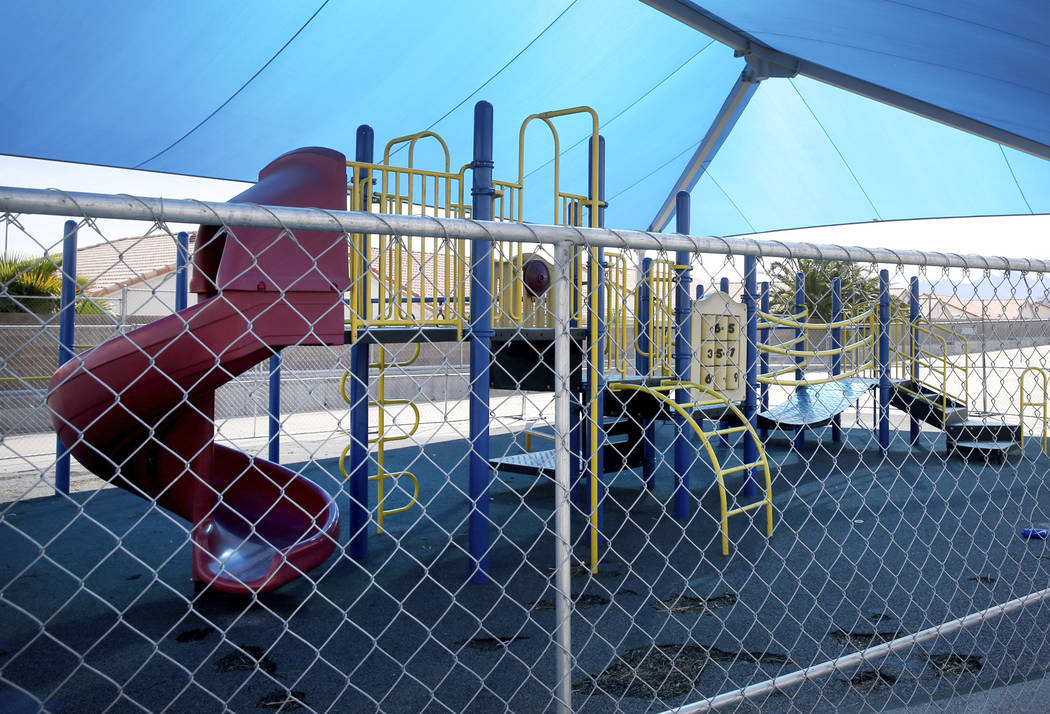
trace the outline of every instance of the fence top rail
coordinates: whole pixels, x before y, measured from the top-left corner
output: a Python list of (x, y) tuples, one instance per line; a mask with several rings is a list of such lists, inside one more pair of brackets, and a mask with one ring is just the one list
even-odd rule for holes
[(585, 228), (508, 222), (503, 223), (423, 216), (399, 216), (358, 212), (169, 199), (0, 186), (0, 212), (218, 225), (430, 237), (493, 240), (552, 244), (565, 242), (590, 246), (784, 258), (800, 258), (939, 267), (1030, 272), (1050, 272), (1050, 260), (887, 249), (740, 238), (707, 237), (602, 228)]

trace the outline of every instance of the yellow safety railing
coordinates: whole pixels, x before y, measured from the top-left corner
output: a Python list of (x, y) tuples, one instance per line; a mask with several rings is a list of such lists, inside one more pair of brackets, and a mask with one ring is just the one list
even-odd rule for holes
[[(1024, 419), (1024, 409), (1032, 407), (1041, 410), (1040, 419), (1042, 427), (1041, 436), (1042, 450), (1044, 454), (1048, 453), (1048, 418), (1050, 418), (1050, 410), (1048, 410), (1048, 402), (1050, 402), (1050, 390), (1048, 390), (1048, 373), (1041, 368), (1032, 366), (1023, 370), (1020, 376), (1019, 383), (1020, 394), (1019, 399), (1019, 416), (1021, 420), (1021, 447), (1024, 447), (1025, 430)], [(1037, 399), (1026, 399), (1025, 377), (1030, 372), (1038, 375), (1041, 381), (1041, 397)]]
[[(421, 419), (419, 408), (411, 399), (387, 399), (386, 394), (386, 371), (391, 368), (403, 368), (411, 365), (419, 358), (420, 346), (417, 342), (412, 358), (402, 361), (388, 361), (386, 348), (383, 344), (378, 345), (378, 361), (368, 366), (378, 370), (376, 400), (368, 402), (369, 406), (378, 406), (377, 431), (375, 438), (369, 440), (369, 444), (376, 444), (377, 474), (369, 477), (368, 481), (375, 481), (377, 485), (377, 518), (378, 532), (382, 534), (385, 516), (399, 514), (408, 510), (418, 502), (420, 488), (418, 478), (408, 471), (390, 472), (385, 469), (385, 453), (387, 444), (411, 438), (419, 428)], [(413, 494), (408, 504), (394, 509), (386, 509), (385, 504), (385, 480), (389, 478), (397, 479), (407, 478), (413, 483)], [(390, 436), (388, 430), (395, 427), (393, 414), (388, 425), (388, 408), (407, 406), (413, 413), (414, 420), (411, 428), (397, 427), (402, 433), (398, 435)], [(344, 478), (350, 478), (344, 462), (353, 444), (348, 444), (342, 452), (339, 463), (340, 471)], [(350, 405), (351, 401), (346, 389), (346, 383), (350, 373), (346, 371), (342, 378), (340, 388), (344, 400)]]
[[(898, 330), (907, 330), (902, 339), (891, 341), (890, 369), (892, 378), (899, 380), (910, 379), (914, 365), (920, 368), (920, 384), (937, 394), (935, 405), (945, 412), (952, 403), (964, 406), (968, 404), (968, 392), (969, 356), (968, 343), (962, 335), (922, 318), (914, 321), (901, 319), (895, 320)], [(949, 356), (948, 337), (961, 342), (963, 350), (961, 364)], [(935, 352), (920, 346), (922, 339), (914, 340), (912, 334), (921, 335), (940, 346), (940, 350)], [(931, 401), (928, 396), (898, 384), (898, 388), (916, 398)], [(950, 388), (951, 379), (959, 373), (963, 392), (957, 392)], [(933, 375), (932, 379), (925, 375)]]
[[(764, 448), (755, 430), (736, 405), (719, 393), (696, 383), (687, 382), (683, 383), (666, 381), (657, 387), (653, 387), (626, 383), (615, 383), (610, 386), (611, 391), (629, 391), (642, 392), (650, 395), (681, 416), (684, 420), (700, 438), (703, 447), (712, 465), (719, 490), (721, 515), (720, 522), (723, 555), (729, 555), (729, 538), (728, 521), (729, 517), (764, 507), (766, 511), (767, 536), (771, 536), (773, 532), (773, 513), (771, 479), (769, 467)], [(729, 509), (725, 476), (756, 468), (762, 468), (764, 483), (764, 495), (761, 500)], [(745, 432), (757, 447), (759, 460), (727, 468), (719, 460), (713, 440), (717, 441), (724, 437)], [(720, 404), (729, 409), (742, 425), (709, 431), (702, 430), (690, 412), (699, 405)], [(704, 398), (696, 402), (680, 404), (673, 400), (672, 393), (679, 389), (695, 390), (704, 394)], [(592, 567), (597, 563), (597, 545), (592, 545)], [(592, 503), (592, 508), (596, 508), (596, 503)]]
[(606, 364), (605, 369), (606, 373), (618, 373), (621, 378), (626, 378), (629, 369), (628, 324), (631, 316), (628, 308), (627, 261), (624, 255), (616, 253), (606, 253), (604, 257), (607, 265), (605, 275), (606, 335), (605, 348)]
[[(365, 327), (422, 326), (463, 328), (467, 315), (465, 282), (469, 264), (467, 240), (402, 236), (355, 234), (351, 238), (354, 255), (351, 261), (350, 326), (353, 334)], [(349, 203), (352, 209), (402, 215), (422, 215), (459, 218), (470, 214), (463, 201), (463, 170), (451, 172), (449, 151), (443, 139), (433, 132), (426, 131), (393, 139), (385, 147), (383, 164), (347, 162), (350, 176)], [(444, 155), (444, 167), (436, 170), (414, 168), (414, 154), (417, 142), (428, 138), (437, 141)], [(408, 147), (408, 166), (400, 167), (390, 165), (391, 149), (405, 143)]]
[[(760, 383), (781, 386), (791, 386), (812, 385), (833, 382), (871, 372), (875, 370), (876, 318), (874, 309), (868, 308), (842, 320), (827, 322), (808, 322), (808, 308), (794, 315), (779, 315), (761, 311), (757, 312), (757, 330), (781, 327), (802, 330), (802, 334), (796, 336), (780, 345), (758, 344), (758, 352), (802, 359), (797, 362), (759, 375), (757, 379)], [(785, 375), (807, 370), (812, 358), (832, 357), (837, 355), (843, 356), (844, 368), (839, 374), (820, 378), (788, 379)], [(808, 350), (810, 331), (828, 331), (837, 328), (843, 329), (843, 343), (840, 347), (820, 350)]]

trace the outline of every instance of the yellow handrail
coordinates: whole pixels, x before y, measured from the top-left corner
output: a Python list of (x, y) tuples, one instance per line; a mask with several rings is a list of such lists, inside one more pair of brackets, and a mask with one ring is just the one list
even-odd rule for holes
[[(766, 506), (767, 535), (771, 536), (773, 532), (773, 514), (771, 480), (770, 472), (765, 452), (757, 433), (737, 406), (720, 393), (696, 383), (666, 381), (657, 387), (625, 383), (615, 383), (610, 386), (611, 391), (635, 391), (649, 394), (674, 411), (700, 436), (702, 444), (712, 464), (719, 490), (721, 514), (720, 523), (723, 556), (729, 554), (728, 517)], [(763, 470), (765, 484), (764, 499), (729, 510), (727, 493), (724, 479), (725, 475), (760, 466)], [(757, 447), (759, 461), (724, 469), (711, 442), (713, 436), (746, 431)], [(688, 410), (701, 405), (722, 404), (730, 410), (743, 426), (721, 431), (705, 432), (694, 419)], [(708, 398), (685, 404), (679, 404), (668, 394), (679, 389), (697, 390), (705, 394)], [(596, 551), (592, 549), (592, 565), (596, 563)]]
[[(932, 324), (927, 320), (921, 318), (916, 320), (898, 320), (893, 323), (897, 329), (904, 329), (908, 330), (904, 348), (891, 346), (891, 371), (899, 378), (908, 378), (914, 365), (921, 367), (931, 374), (941, 378), (932, 382), (919, 378), (922, 384), (936, 391), (941, 410), (946, 413), (951, 401), (964, 406), (968, 404), (968, 386), (969, 358), (968, 343), (963, 336), (939, 325)], [(946, 336), (959, 340), (963, 346), (963, 360), (961, 366), (950, 359)], [(926, 336), (940, 345), (940, 352), (934, 352), (918, 346), (918, 341), (912, 339), (912, 331)], [(958, 371), (962, 372), (962, 394), (953, 393), (949, 388), (950, 377)], [(918, 398), (929, 399), (917, 391), (901, 386), (902, 390)], [(923, 361), (922, 357), (930, 358)]]
[[(1042, 434), (1042, 450), (1044, 454), (1048, 453), (1048, 431), (1047, 422), (1050, 417), (1050, 410), (1048, 410), (1048, 402), (1050, 398), (1048, 387), (1048, 373), (1041, 368), (1032, 366), (1023, 370), (1020, 376), (1019, 414), (1021, 422), (1021, 439), (1020, 443), (1023, 450), (1025, 436), (1024, 411), (1026, 407), (1034, 407), (1041, 410)], [(1025, 387), (1025, 377), (1030, 372), (1036, 373), (1041, 377), (1042, 389), (1042, 399), (1038, 401), (1029, 401), (1025, 399), (1026, 392)]]

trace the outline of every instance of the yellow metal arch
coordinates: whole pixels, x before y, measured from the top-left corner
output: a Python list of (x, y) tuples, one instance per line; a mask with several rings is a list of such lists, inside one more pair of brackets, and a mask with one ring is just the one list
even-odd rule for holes
[[(616, 383), (609, 386), (612, 391), (634, 391), (650, 395), (679, 414), (700, 438), (705, 451), (712, 465), (719, 490), (721, 513), (720, 522), (723, 555), (729, 555), (729, 540), (728, 521), (729, 517), (759, 508), (766, 507), (767, 535), (771, 536), (773, 532), (773, 514), (771, 478), (765, 451), (757, 433), (739, 409), (731, 402), (719, 393), (696, 383), (686, 382), (666, 382), (657, 387), (626, 383)], [(765, 487), (763, 499), (728, 510), (728, 499), (725, 483), (726, 476), (759, 467), (763, 470)], [(758, 461), (725, 468), (720, 461), (711, 442), (712, 438), (746, 432), (757, 446)], [(692, 416), (690, 410), (696, 406), (720, 404), (730, 409), (743, 426), (704, 431)], [(703, 401), (680, 404), (671, 397), (670, 393), (679, 389), (699, 390), (708, 396)], [(592, 547), (592, 567), (596, 562), (596, 551)], [(596, 503), (592, 502), (592, 509), (596, 510)]]

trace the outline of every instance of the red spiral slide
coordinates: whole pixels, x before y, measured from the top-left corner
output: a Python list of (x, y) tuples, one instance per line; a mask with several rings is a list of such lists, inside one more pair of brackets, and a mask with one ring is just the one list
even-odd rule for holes
[[(343, 344), (343, 293), (349, 286), (347, 243), (341, 232), (288, 232), (271, 229), (202, 226), (197, 238), (191, 287), (199, 296), (196, 305), (108, 341), (68, 361), (51, 379), (48, 401), (55, 430), (76, 459), (96, 475), (172, 511), (192, 523), (192, 578), (207, 587), (234, 593), (252, 593), (275, 589), (321, 564), (336, 549), (340, 515), (332, 498), (314, 482), (280, 465), (215, 443), (214, 405), (216, 389), (287, 345)], [(346, 210), (346, 165), (343, 155), (329, 149), (307, 148), (284, 154), (261, 171), (258, 183), (232, 200), (236, 202)]]

